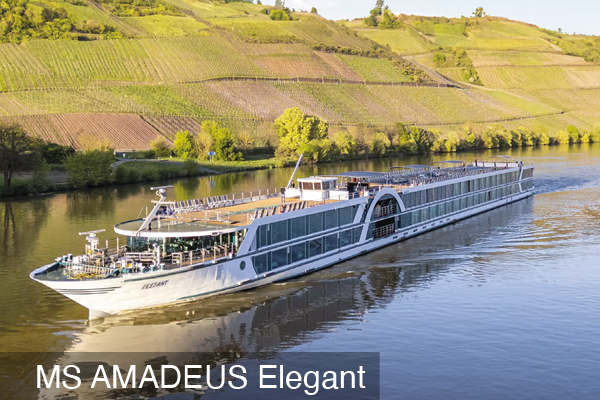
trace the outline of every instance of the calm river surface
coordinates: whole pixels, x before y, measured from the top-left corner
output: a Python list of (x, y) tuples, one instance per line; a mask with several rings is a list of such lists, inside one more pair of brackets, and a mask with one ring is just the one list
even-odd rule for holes
[[(600, 145), (514, 150), (516, 159), (535, 163), (536, 196), (413, 238), (299, 279), (251, 291), (178, 306), (105, 319), (102, 323), (88, 324), (86, 309), (28, 278), (30, 271), (65, 253), (82, 253), (86, 239), (77, 232), (105, 228), (109, 234), (114, 224), (134, 217), (156, 197), (149, 184), (117, 187), (0, 202), (0, 352), (50, 352), (54, 358), (70, 351), (216, 351), (234, 344), (244, 352), (372, 351), (381, 353), (381, 399), (598, 399), (600, 390)], [(175, 181), (171, 197), (181, 199), (285, 186), (291, 169), (280, 169)], [(298, 177), (348, 170), (385, 170), (390, 166), (449, 159), (452, 155), (357, 162), (301, 168)], [(11, 354), (0, 372), (13, 398), (33, 398), (38, 392), (20, 386), (17, 355)], [(460, 154), (455, 157), (469, 161), (486, 158), (485, 154)], [(206, 395), (210, 399), (228, 398), (227, 390)]]

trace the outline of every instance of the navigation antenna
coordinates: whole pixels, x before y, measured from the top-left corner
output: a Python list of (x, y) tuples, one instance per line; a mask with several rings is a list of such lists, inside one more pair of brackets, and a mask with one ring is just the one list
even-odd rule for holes
[(297, 162), (296, 166), (294, 170), (286, 187), (286, 190), (289, 189), (289, 188), (293, 182), (294, 177), (301, 162), (303, 157), (303, 153), (302, 153), (299, 158)]
[(89, 244), (86, 245), (86, 252), (89, 256), (90, 255), (94, 253), (98, 250), (99, 240), (96, 235), (97, 234), (103, 232), (105, 232), (105, 229), (101, 229), (99, 230), (90, 231), (84, 232), (79, 232), (79, 236), (87, 235), (86, 240)]

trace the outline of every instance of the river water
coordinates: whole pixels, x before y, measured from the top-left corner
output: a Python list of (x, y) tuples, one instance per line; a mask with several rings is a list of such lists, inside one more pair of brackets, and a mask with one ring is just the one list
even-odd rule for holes
[[(582, 145), (513, 150), (516, 159), (535, 164), (536, 196), (384, 248), (299, 279), (251, 291), (183, 305), (129, 314), (89, 324), (86, 309), (28, 278), (29, 272), (63, 254), (82, 252), (86, 240), (78, 232), (105, 228), (110, 234), (113, 224), (136, 217), (155, 196), (147, 184), (106, 188), (0, 202), (0, 352), (44, 352), (58, 358), (63, 352), (98, 351), (214, 352), (234, 344), (244, 352), (267, 351), (274, 352), (372, 351), (381, 353), (381, 398), (424, 399), (594, 399), (599, 397), (600, 333), (600, 145)], [(292, 169), (277, 169), (175, 181), (171, 197), (182, 199), (285, 186)], [(392, 166), (453, 158), (446, 155), (356, 162), (301, 168), (298, 177), (348, 170), (384, 170)], [(2, 367), (3, 377), (10, 379), (12, 397), (31, 398), (38, 395), (11, 373), (11, 362), (18, 364), (13, 353)], [(454, 156), (469, 161), (491, 153)], [(206, 395), (211, 399), (227, 398), (227, 391)]]

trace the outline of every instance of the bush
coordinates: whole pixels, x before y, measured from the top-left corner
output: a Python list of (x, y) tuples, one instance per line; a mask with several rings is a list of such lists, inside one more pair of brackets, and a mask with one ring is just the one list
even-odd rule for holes
[(98, 186), (108, 184), (113, 181), (113, 169), (111, 165), (115, 160), (114, 154), (110, 151), (92, 150), (81, 153), (77, 153), (67, 158), (64, 163), (67, 171), (67, 179), (69, 186), (76, 188)]
[(287, 21), (289, 20), (289, 16), (282, 10), (276, 9), (277, 10), (272, 10), (269, 16), (272, 19), (270, 20), (281, 21)]
[(297, 108), (291, 108), (286, 110), (275, 122), (275, 127), (280, 140), (278, 150), (278, 154), (291, 154), (299, 155), (304, 147), (310, 142), (314, 140), (321, 140), (327, 138), (328, 124), (315, 116), (309, 116), (305, 114)]
[(197, 158), (197, 153), (196, 148), (194, 142), (194, 136), (187, 131), (180, 130), (180, 131), (176, 133), (176, 138), (174, 142), (174, 152), (178, 157), (183, 158)]
[(154, 153), (156, 157), (167, 157), (171, 156), (172, 151), (171, 147), (167, 142), (165, 138), (159, 135), (156, 139), (150, 142), (150, 146)]
[(433, 55), (433, 60), (435, 64), (438, 68), (445, 67), (446, 65), (446, 57), (444, 53), (437, 53)]
[(44, 160), (49, 164), (62, 164), (65, 159), (75, 153), (75, 149), (70, 146), (64, 146), (54, 143), (44, 143), (41, 148), (41, 155)]
[(182, 167), (182, 173), (186, 176), (193, 176), (198, 174), (199, 170), (199, 164), (195, 160), (189, 159), (185, 161), (184, 160)]
[[(204, 151), (209, 150), (214, 150), (216, 154), (214, 158), (218, 161), (238, 161), (243, 160), (242, 154), (236, 149), (233, 137), (229, 129), (222, 127), (214, 121), (203, 121), (201, 132), (204, 135), (198, 139), (197, 143), (202, 146)], [(209, 145), (210, 141), (206, 135), (210, 135), (214, 141)], [(198, 143), (199, 140), (202, 143)]]

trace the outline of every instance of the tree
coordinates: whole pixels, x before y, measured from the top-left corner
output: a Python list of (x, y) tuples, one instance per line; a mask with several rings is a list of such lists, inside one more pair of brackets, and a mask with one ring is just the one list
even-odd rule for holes
[(570, 124), (567, 128), (567, 132), (569, 136), (569, 143), (574, 144), (579, 142), (580, 137), (578, 128)]
[(365, 18), (364, 22), (367, 26), (371, 26), (375, 27), (378, 26), (378, 17), (382, 15), (384, 6), (384, 1), (382, 0), (377, 0), (375, 8), (373, 8), (370, 12), (370, 13), (369, 17)]
[(437, 53), (433, 55), (433, 60), (435, 64), (438, 68), (447, 66), (446, 65), (446, 57), (444, 53)]
[(284, 6), (282, 2), (282, 0), (275, 0), (275, 7), (282, 7)]
[(381, 21), (377, 26), (381, 29), (394, 29), (398, 28), (402, 25), (401, 24), (397, 19), (395, 15), (388, 10), (383, 11), (383, 17)]
[[(202, 135), (200, 140), (202, 141), (203, 150), (215, 150), (215, 159), (223, 161), (234, 161), (243, 160), (242, 154), (236, 149), (233, 137), (229, 129), (222, 127), (214, 121), (203, 121), (201, 129)], [(205, 135), (209, 135), (212, 139), (212, 143), (209, 148), (210, 139)]]
[(157, 158), (158, 157), (169, 157), (171, 154), (172, 149), (165, 139), (164, 137), (159, 135), (156, 139), (150, 142), (150, 146), (151, 148), (154, 152)]
[(64, 162), (67, 173), (67, 181), (70, 186), (74, 188), (79, 188), (83, 187), (104, 185), (112, 182), (114, 178), (112, 164), (115, 159), (113, 151), (104, 151), (96, 149), (94, 150), (89, 150), (69, 156)]
[(10, 125), (0, 125), (0, 166), (3, 172), (5, 189), (11, 187), (13, 172), (17, 169), (27, 164), (29, 156), (39, 149), (40, 141), (27, 135), (23, 128), (15, 124)]
[(303, 146), (314, 140), (321, 140), (327, 138), (328, 128), (328, 124), (315, 116), (309, 116), (305, 114), (297, 108), (289, 108), (275, 121), (275, 128), (280, 139), (279, 150), (288, 153), (299, 155)]
[(176, 138), (174, 142), (174, 152), (178, 157), (183, 158), (197, 158), (197, 153), (196, 149), (194, 145), (194, 136), (187, 131), (181, 130), (176, 133)]
[(310, 12), (316, 14), (318, 14), (317, 9), (314, 7), (313, 6)]
[(477, 7), (475, 11), (472, 14), (472, 16), (478, 18), (478, 17), (482, 17), (486, 15), (484, 10), (483, 7)]
[(354, 155), (357, 151), (357, 147), (355, 138), (350, 132), (343, 130), (345, 131), (340, 131), (335, 133), (333, 137), (335, 144), (338, 148), (339, 152), (342, 156), (349, 156)]
[(49, 164), (62, 164), (65, 158), (75, 153), (75, 149), (70, 146), (64, 146), (54, 143), (44, 143), (41, 148), (41, 155), (44, 160)]
[(272, 10), (269, 16), (271, 20), (280, 21), (287, 21), (290, 19), (289, 18), (288, 14), (283, 11), (285, 10), (281, 10), (277, 9), (278, 10)]

